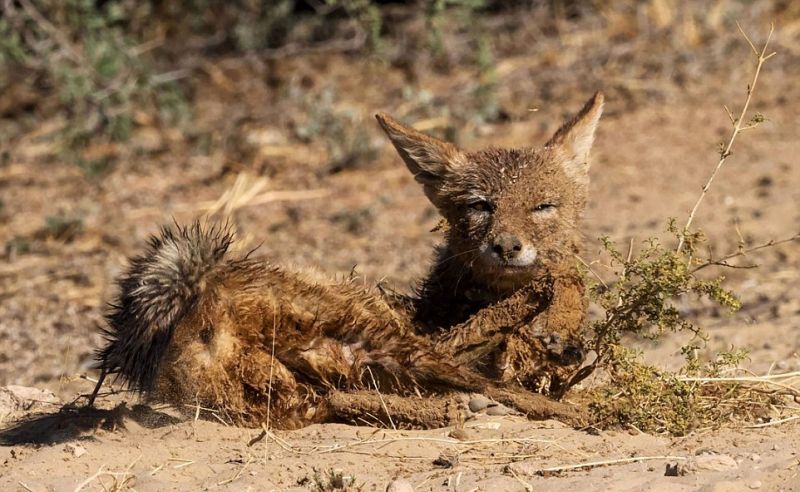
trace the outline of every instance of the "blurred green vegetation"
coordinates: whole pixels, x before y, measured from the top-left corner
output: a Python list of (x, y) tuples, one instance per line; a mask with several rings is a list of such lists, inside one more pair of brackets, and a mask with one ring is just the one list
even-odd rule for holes
[[(402, 97), (417, 97), (425, 92), (413, 82), (420, 69), (446, 74), (465, 66), (475, 75), (453, 97), (433, 108), (415, 104), (409, 117), (450, 117), (453, 125), (478, 127), (510, 117), (498, 96), (499, 81), (511, 73), (524, 78), (525, 73), (508, 64), (498, 72), (499, 61), (518, 55), (537, 65), (537, 97), (552, 99), (567, 78), (597, 85), (599, 79), (609, 80), (622, 93), (641, 93), (649, 97), (658, 89), (651, 77), (659, 75), (677, 84), (708, 72), (709, 66), (690, 63), (704, 53), (718, 65), (727, 63), (723, 52), (729, 49), (720, 33), (735, 33), (735, 19), (782, 16), (788, 25), (799, 26), (800, 12), (795, 3), (776, 0), (759, 7), (743, 0), (681, 3), (676, 0), (621, 1), (595, 0), (235, 0), (188, 0), (177, 2), (122, 0), (8, 0), (0, 4), (0, 120), (13, 118), (16, 130), (31, 130), (47, 116), (60, 115), (57, 132), (65, 160), (76, 163), (89, 175), (102, 174), (115, 159), (104, 152), (81, 152), (92, 144), (125, 141), (142, 124), (193, 132), (195, 100), (193, 78), (216, 60), (237, 57), (259, 63), (311, 53), (345, 53), (406, 70), (408, 82)], [(288, 124), (300, 140), (323, 138), (330, 141), (331, 167), (334, 171), (349, 167), (355, 158), (374, 154), (367, 138), (356, 131), (351, 142), (342, 129), (358, 119), (335, 105), (325, 90), (314, 90), (324, 98), (311, 101), (305, 95), (292, 102), (319, 117)], [(0, 124), (0, 148), (10, 143), (9, 131)]]
[[(270, 2), (243, 0), (228, 2), (209, 0), (174, 2), (119, 0), (19, 0), (4, 3), (0, 24), (0, 75), (0, 87), (8, 85), (10, 79), (22, 73), (47, 92), (57, 94), (59, 106), (65, 117), (62, 134), (65, 151), (75, 151), (96, 140), (123, 141), (130, 137), (136, 111), (156, 116), (160, 124), (179, 126), (190, 120), (190, 90), (184, 82), (189, 75), (192, 59), (217, 55), (320, 46), (343, 39), (352, 39), (354, 49), (382, 60), (385, 30), (381, 3), (373, 0), (281, 0)], [(484, 0), (426, 0), (407, 3), (427, 20), (430, 38), (427, 46), (438, 56), (443, 55), (442, 18), (450, 10), (457, 11), (459, 21), (468, 26), (473, 24), (472, 13), (487, 6)], [(483, 72), (489, 73), (492, 59), (490, 41), (475, 28), (480, 53), (477, 61)], [(102, 171), (107, 163), (101, 159), (88, 161), (74, 154), (75, 160), (91, 174)], [(488, 81), (481, 84), (482, 97), (491, 103), (484, 90), (492, 84)], [(298, 131), (314, 133), (310, 127)]]

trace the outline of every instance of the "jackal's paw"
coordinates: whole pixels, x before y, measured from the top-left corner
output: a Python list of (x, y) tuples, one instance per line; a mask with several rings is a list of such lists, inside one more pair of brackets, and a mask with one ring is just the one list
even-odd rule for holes
[(550, 396), (557, 392), (561, 385), (559, 382), (560, 378), (551, 376), (545, 373), (529, 375), (524, 375), (508, 366), (498, 368), (499, 377), (497, 379), (501, 384), (506, 385), (516, 383), (522, 383), (525, 388), (529, 391), (543, 395)]
[(529, 380), (529, 389), (536, 393), (544, 395), (550, 395), (553, 382), (552, 378), (548, 375), (540, 375)]

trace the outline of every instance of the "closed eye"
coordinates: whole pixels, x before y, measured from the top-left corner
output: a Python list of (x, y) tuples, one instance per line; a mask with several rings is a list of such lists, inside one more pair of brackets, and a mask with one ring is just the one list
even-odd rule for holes
[(540, 212), (554, 210), (558, 206), (554, 203), (549, 202), (545, 202), (539, 204), (533, 208), (533, 212)]
[(492, 212), (493, 208), (491, 203), (485, 200), (477, 200), (470, 202), (466, 205), (470, 210), (481, 213), (488, 213)]

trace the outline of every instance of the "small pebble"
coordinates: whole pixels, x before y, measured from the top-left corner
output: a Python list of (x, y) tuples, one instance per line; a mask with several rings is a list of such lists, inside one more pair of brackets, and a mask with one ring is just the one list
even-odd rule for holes
[(750, 483), (749, 486), (750, 489), (760, 489), (762, 486), (762, 482), (758, 480), (757, 480)]
[(666, 465), (665, 476), (683, 476), (688, 475), (692, 471), (685, 462), (677, 462), (675, 463)]
[(87, 451), (84, 447), (77, 444), (71, 443), (67, 443), (64, 450), (70, 453), (76, 458), (80, 457), (87, 453)]
[(693, 471), (699, 470), (712, 471), (724, 471), (737, 469), (739, 465), (731, 456), (724, 454), (702, 454), (695, 457), (687, 466)]
[(486, 410), (486, 415), (493, 416), (503, 416), (508, 415), (514, 413), (514, 411), (506, 406), (501, 404), (489, 406)]
[(385, 492), (413, 492), (414, 490), (412, 484), (408, 481), (404, 479), (393, 479), (388, 483), (386, 487)]
[(456, 428), (451, 430), (448, 434), (449, 437), (462, 441), (471, 440), (472, 436), (468, 431), (463, 428)]
[(479, 412), (485, 409), (494, 403), (493, 401), (489, 399), (482, 395), (478, 395), (469, 400), (468, 406), (472, 412)]
[(457, 465), (459, 460), (458, 455), (449, 455), (441, 454), (438, 458), (433, 461), (433, 465), (442, 468), (452, 468)]

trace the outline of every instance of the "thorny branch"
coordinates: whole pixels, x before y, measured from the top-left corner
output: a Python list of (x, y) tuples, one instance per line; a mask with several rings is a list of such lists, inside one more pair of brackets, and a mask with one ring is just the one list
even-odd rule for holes
[(779, 240), (770, 240), (764, 243), (752, 247), (746, 248), (740, 245), (739, 249), (720, 258), (716, 259), (710, 258), (697, 266), (691, 270), (691, 274), (710, 266), (722, 266), (728, 268), (752, 268), (758, 265), (751, 265), (739, 266), (728, 263), (729, 260), (739, 257), (745, 256), (750, 253), (763, 249), (798, 240), (800, 240), (800, 232), (790, 237)]
[(751, 101), (763, 66), (776, 53), (768, 51), (774, 30), (772, 25), (763, 47), (759, 51), (748, 36), (739, 28), (757, 58), (755, 73), (747, 88), (745, 101), (737, 118), (726, 106), (725, 110), (732, 124), (732, 131), (727, 143), (720, 146), (719, 161), (704, 186), (682, 230), (670, 225), (670, 231), (677, 235), (679, 243), (676, 250), (668, 252), (657, 246), (634, 258), (632, 241), (625, 255), (606, 243), (606, 249), (622, 267), (613, 283), (603, 281), (583, 259), (579, 259), (599, 281), (602, 286), (600, 304), (605, 312), (605, 319), (595, 323), (593, 339), (594, 360), (577, 371), (567, 385), (577, 384), (600, 366), (606, 365), (616, 356), (612, 350), (617, 336), (623, 331), (643, 333), (647, 325), (657, 324), (659, 329), (691, 330), (696, 338), (702, 338), (702, 332), (680, 316), (666, 299), (690, 292), (702, 297), (706, 296), (732, 309), (736, 309), (737, 301), (734, 295), (721, 287), (718, 280), (704, 281), (693, 277), (696, 272), (710, 266), (721, 266), (735, 268), (752, 268), (752, 266), (731, 264), (729, 260), (772, 246), (800, 239), (800, 234), (781, 240), (774, 240), (752, 247), (745, 247), (742, 239), (736, 251), (718, 258), (711, 256), (701, 262), (693, 262), (696, 242), (702, 239), (699, 234), (690, 232), (698, 210), (719, 171), (730, 155), (737, 136), (742, 132), (755, 127), (765, 120), (758, 112), (746, 120)]
[(687, 233), (693, 222), (698, 209), (712, 184), (715, 177), (731, 153), (732, 148), (737, 136), (743, 131), (753, 128), (763, 121), (763, 117), (757, 115), (744, 126), (743, 125), (762, 67), (766, 61), (776, 54), (775, 52), (767, 53), (774, 29), (774, 25), (770, 25), (770, 31), (760, 52), (737, 22), (737, 26), (758, 59), (755, 72), (752, 81), (747, 87), (747, 94), (745, 102), (738, 118), (735, 118), (728, 108), (725, 108), (733, 125), (731, 135), (726, 145), (721, 146), (719, 161), (703, 188), (689, 215), (680, 238), (676, 251), (678, 254), (682, 251)]

